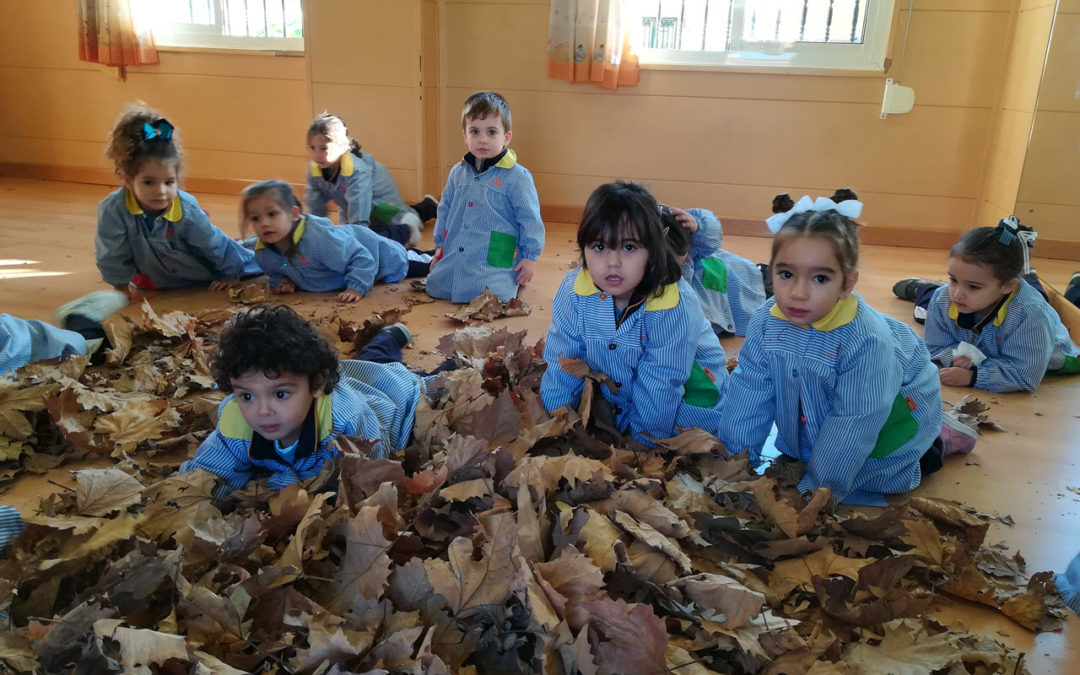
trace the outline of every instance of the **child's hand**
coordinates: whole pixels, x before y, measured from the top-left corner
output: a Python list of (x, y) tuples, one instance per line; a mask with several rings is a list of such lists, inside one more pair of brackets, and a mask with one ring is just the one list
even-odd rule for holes
[(291, 294), (295, 292), (296, 288), (293, 282), (287, 278), (282, 278), (274, 289), (274, 293), (279, 294)]
[(209, 291), (223, 291), (236, 286), (241, 282), (237, 279), (219, 279), (212, 282), (209, 286)]
[(442, 258), (443, 254), (442, 248), (440, 246), (435, 252), (430, 262), (429, 267), (429, 271), (434, 268), (435, 264)]
[(956, 387), (967, 387), (971, 386), (972, 373), (971, 369), (959, 367), (947, 367), (939, 370), (939, 376), (941, 384)]
[(354, 303), (363, 298), (364, 295), (354, 290), (348, 289), (338, 294), (336, 299), (340, 302), (349, 303)]
[(957, 356), (953, 358), (952, 363), (954, 367), (970, 370), (973, 365), (972, 361), (968, 357), (964, 356)]
[(513, 269), (517, 272), (516, 279), (517, 286), (525, 286), (530, 282), (533, 276), (535, 264), (535, 261), (530, 259), (522, 259)]
[(669, 206), (670, 211), (675, 218), (681, 225), (692, 233), (696, 233), (698, 229), (698, 224), (695, 218), (690, 214), (684, 210), (677, 207)]
[(144, 289), (128, 286), (127, 293), (132, 302), (137, 303), (144, 299), (148, 299), (157, 295), (157, 291), (149, 289)]

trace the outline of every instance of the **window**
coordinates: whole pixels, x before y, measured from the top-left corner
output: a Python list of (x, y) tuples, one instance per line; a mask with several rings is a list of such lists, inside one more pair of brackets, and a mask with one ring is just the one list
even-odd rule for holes
[(641, 35), (639, 41), (641, 63), (666, 65), (771, 66), (840, 69), (879, 70), (883, 68), (893, 9), (894, 0), (632, 0), (630, 6), (635, 16), (640, 15)]
[(138, 0), (138, 20), (152, 27), (155, 42), (160, 46), (171, 46), (286, 51), (304, 51), (301, 0)]

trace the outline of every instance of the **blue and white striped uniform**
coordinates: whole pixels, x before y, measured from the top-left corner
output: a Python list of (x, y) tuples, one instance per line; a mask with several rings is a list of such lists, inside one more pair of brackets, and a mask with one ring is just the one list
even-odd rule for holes
[(20, 513), (14, 508), (6, 505), (0, 505), (0, 556), (5, 554), (12, 540), (18, 536), (25, 528), (25, 523), (22, 518)]
[(385, 457), (407, 445), (411, 437), (416, 407), (422, 392), (422, 380), (399, 363), (383, 364), (354, 360), (344, 360), (339, 363), (341, 378), (332, 392), (317, 398), (300, 437), (300, 443), (291, 462), (287, 462), (275, 451), (274, 444), (255, 433), (244, 419), (234, 395), (227, 396), (219, 406), (219, 420), (216, 429), (202, 443), (192, 459), (180, 465), (181, 472), (204, 469), (219, 476), (230, 490), (242, 489), (256, 468), (270, 470), (269, 487), (275, 490), (317, 475), (324, 461), (335, 455), (328, 443), (337, 435), (356, 436), (376, 442), (372, 449), (372, 457)]
[(962, 340), (971, 343), (986, 355), (987, 359), (978, 366), (974, 387), (992, 392), (1035, 391), (1046, 373), (1061, 370), (1065, 365), (1066, 357), (1077, 357), (1080, 353), (1058, 315), (1038, 291), (1022, 280), (994, 318), (979, 331), (960, 328), (957, 322), (959, 316), (956, 306), (950, 301), (948, 285), (941, 287), (933, 295), (927, 309), (925, 340), (932, 359), (946, 366), (952, 366), (953, 351)]
[(749, 320), (754, 311), (765, 302), (766, 296), (761, 272), (756, 264), (722, 248), (723, 233), (721, 223), (711, 211), (703, 209), (688, 209), (697, 222), (699, 228), (691, 236), (689, 260), (682, 265), (683, 277), (691, 284), (701, 303), (703, 311), (717, 333), (724, 332), (741, 336), (745, 334)]
[(131, 192), (120, 187), (99, 203), (95, 249), (98, 268), (104, 281), (116, 287), (125, 287), (139, 273), (146, 275), (158, 289), (172, 288), (260, 274), (252, 252), (227, 236), (212, 224), (193, 196), (180, 190), (172, 204), (154, 219), (149, 219)]
[(460, 303), (470, 302), (487, 289), (503, 301), (516, 297), (518, 289), (513, 268), (522, 259), (537, 260), (543, 250), (545, 235), (537, 194), (530, 171), (516, 162), (516, 154), (508, 148), (498, 161), (480, 173), (475, 170), (471, 153), (451, 170), (438, 207), (434, 238), (436, 248), (441, 249), (442, 257), (432, 268), (427, 280), (427, 292), (433, 297)]
[(373, 256), (357, 237), (356, 227), (337, 227), (328, 219), (308, 214), (294, 228), (292, 236), (297, 251), (288, 259), (276, 246), (268, 246), (260, 240), (255, 245), (255, 258), (268, 276), (272, 287), (276, 287), (283, 277), (287, 277), (301, 290), (311, 292), (326, 292), (347, 288), (366, 295), (377, 278), (378, 266)]
[(748, 450), (752, 464), (760, 462), (760, 453), (774, 421), (779, 431), (775, 446), (783, 453), (808, 464), (798, 488), (803, 492), (827, 485), (841, 504), (884, 505), (883, 494), (909, 492), (922, 480), (919, 461), (941, 432), (942, 412), (939, 378), (922, 341), (907, 325), (873, 309), (854, 293), (838, 302), (828, 315), (807, 328), (789, 322), (772, 299), (754, 313), (725, 397), (720, 437), (730, 453)]
[(0, 377), (27, 364), (42, 360), (56, 358), (65, 359), (75, 354), (83, 355), (87, 354), (87, 344), (82, 335), (36, 320), (26, 320), (6, 314), (0, 314)]
[(405, 279), (409, 268), (409, 259), (407, 249), (397, 241), (377, 234), (367, 226), (358, 225), (344, 226), (350, 228), (357, 239), (368, 251), (372, 255), (377, 267), (375, 282), (392, 283)]
[(376, 204), (388, 204), (400, 209), (391, 221), (398, 224), (405, 213), (416, 213), (403, 200), (392, 174), (369, 153), (356, 154), (349, 152), (341, 156), (339, 173), (331, 182), (324, 179), (320, 168), (313, 162), (309, 163), (305, 199), (309, 213), (326, 218), (328, 202), (333, 201), (338, 205), (340, 223), (370, 226), (371, 212)]
[(613, 297), (597, 289), (588, 271), (578, 267), (565, 277), (555, 297), (544, 352), (548, 366), (542, 378), (540, 392), (548, 412), (566, 405), (579, 406), (585, 381), (562, 370), (558, 358), (582, 358), (592, 369), (606, 373), (618, 386), (617, 392), (601, 386), (604, 397), (614, 406), (620, 431), (629, 430), (637, 440), (652, 446), (651, 438), (662, 439), (677, 435), (679, 428), (697, 427), (717, 435), (727, 376), (725, 352), (703, 315), (696, 295), (684, 280), (666, 287), (660, 297), (652, 297), (616, 325)]

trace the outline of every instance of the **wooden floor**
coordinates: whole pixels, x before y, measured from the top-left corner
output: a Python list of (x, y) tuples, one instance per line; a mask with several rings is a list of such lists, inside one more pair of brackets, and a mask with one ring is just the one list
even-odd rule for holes
[[(950, 459), (942, 471), (928, 478), (915, 494), (958, 499), (984, 513), (1013, 516), (1015, 527), (993, 522), (986, 542), (1004, 541), (1027, 559), (1029, 572), (1062, 569), (1080, 548), (1080, 494), (1068, 488), (1080, 489), (1080, 376), (1069, 379), (1048, 379), (1035, 394), (977, 395), (992, 407), (992, 418), (1008, 430), (982, 436), (972, 456)], [(108, 187), (0, 178), (0, 311), (25, 318), (48, 319), (55, 306), (92, 290), (106, 288), (95, 267), (93, 249), (97, 202), (107, 194)], [(943, 620), (962, 623), (971, 630), (992, 635), (1028, 653), (1025, 663), (1033, 673), (1080, 673), (1080, 619), (1071, 617), (1063, 633), (1034, 636), (996, 613), (972, 605), (959, 603), (939, 609)], [(944, 279), (946, 252), (923, 249), (865, 246), (862, 250), (861, 275), (857, 290), (878, 309), (911, 323), (911, 304), (892, 297), (891, 286), (896, 279), (911, 276)], [(513, 330), (527, 329), (531, 340), (539, 339), (547, 331), (552, 293), (567, 270), (576, 263), (573, 224), (548, 224), (546, 249), (533, 282), (520, 296), (532, 306), (533, 315), (504, 320), (501, 324)], [(417, 305), (403, 318), (415, 335), (414, 348), (405, 355), (409, 362), (432, 366), (439, 358), (432, 353), (440, 337), (455, 328), (444, 315), (455, 308), (447, 302)], [(377, 287), (358, 305), (345, 307), (333, 302), (332, 294), (300, 295), (287, 299), (301, 311), (336, 312), (360, 317), (401, 305), (408, 285)], [(164, 293), (151, 300), (156, 310), (201, 309), (228, 304), (226, 296), (199, 289)], [(234, 197), (199, 194), (200, 203), (218, 226), (233, 235), (239, 205)], [(29, 477), (0, 499), (25, 511), (32, 509), (43, 490), (53, 489), (42, 477)], [(1036, 258), (1034, 263), (1042, 277), (1061, 290), (1080, 263)], [(769, 239), (728, 236), (724, 247), (755, 261), (767, 261)], [(945, 388), (944, 398), (955, 401), (968, 390)], [(46, 478), (70, 483), (66, 466)], [(734, 356), (740, 340), (724, 341), (725, 349)]]

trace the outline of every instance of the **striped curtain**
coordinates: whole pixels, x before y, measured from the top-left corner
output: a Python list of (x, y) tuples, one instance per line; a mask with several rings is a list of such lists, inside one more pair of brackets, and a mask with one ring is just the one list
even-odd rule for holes
[(148, 65), (158, 63), (158, 54), (149, 30), (141, 30), (136, 25), (132, 9), (133, 0), (77, 0), (79, 27), (79, 59), (108, 66)]
[(638, 56), (634, 53), (631, 33), (630, 16), (622, 10), (627, 0), (551, 0), (549, 19), (548, 62), (548, 77), (573, 82), (590, 82), (612, 90), (620, 86), (636, 86), (639, 79)]

